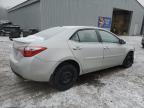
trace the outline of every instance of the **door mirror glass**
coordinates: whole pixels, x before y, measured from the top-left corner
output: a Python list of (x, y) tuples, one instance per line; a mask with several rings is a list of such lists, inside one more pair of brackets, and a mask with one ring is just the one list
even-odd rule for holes
[(126, 42), (124, 40), (120, 39), (119, 42), (121, 44), (126, 44)]

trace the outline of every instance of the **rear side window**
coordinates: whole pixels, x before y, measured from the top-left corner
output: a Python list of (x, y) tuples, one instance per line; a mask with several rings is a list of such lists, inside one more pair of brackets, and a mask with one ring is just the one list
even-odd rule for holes
[(98, 42), (98, 38), (96, 34), (96, 31), (94, 30), (82, 30), (77, 33), (77, 34), (79, 37), (80, 42)]
[(80, 41), (77, 33), (73, 35), (71, 39), (71, 40), (79, 42)]

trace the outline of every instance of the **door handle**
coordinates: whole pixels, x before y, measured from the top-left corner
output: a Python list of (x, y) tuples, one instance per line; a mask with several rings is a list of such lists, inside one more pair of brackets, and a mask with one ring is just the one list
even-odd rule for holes
[(75, 47), (75, 48), (72, 49), (74, 50), (79, 50), (83, 49), (79, 47)]

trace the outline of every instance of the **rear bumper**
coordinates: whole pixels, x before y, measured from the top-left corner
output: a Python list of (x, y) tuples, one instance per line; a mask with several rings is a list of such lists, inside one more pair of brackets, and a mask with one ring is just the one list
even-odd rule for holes
[(13, 73), (17, 76), (23, 79), (26, 79), (24, 78), (20, 75), (14, 71), (14, 68), (13, 70), (11, 66), (10, 66)]
[(55, 68), (57, 63), (55, 62), (48, 62), (42, 61), (38, 59), (23, 59), (19, 61), (21, 62), (17, 62), (11, 55), (10, 60), (10, 65), (12, 69), (13, 72), (19, 76), (25, 79), (34, 81), (47, 82), (49, 81), (52, 74)]

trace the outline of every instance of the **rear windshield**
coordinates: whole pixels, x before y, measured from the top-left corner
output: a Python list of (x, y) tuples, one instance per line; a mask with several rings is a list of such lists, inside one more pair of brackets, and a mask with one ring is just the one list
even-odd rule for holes
[(43, 37), (44, 39), (48, 39), (60, 33), (65, 31), (66, 29), (67, 28), (59, 27), (55, 27), (53, 28), (49, 28), (51, 29), (44, 30), (40, 32), (35, 34), (37, 36)]

